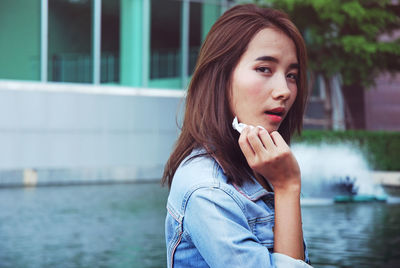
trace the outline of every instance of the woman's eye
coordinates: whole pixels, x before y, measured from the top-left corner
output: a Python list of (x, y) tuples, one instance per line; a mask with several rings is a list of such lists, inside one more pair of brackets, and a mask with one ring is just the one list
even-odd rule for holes
[(296, 75), (298, 74), (291, 73), (287, 75), (287, 78), (297, 81), (298, 76)]
[(256, 70), (257, 72), (266, 73), (271, 73), (271, 72), (270, 68), (266, 67), (257, 67)]

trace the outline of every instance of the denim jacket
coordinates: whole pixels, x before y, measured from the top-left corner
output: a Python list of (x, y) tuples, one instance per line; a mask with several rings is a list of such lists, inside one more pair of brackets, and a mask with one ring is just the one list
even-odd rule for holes
[[(265, 190), (255, 179), (254, 183), (246, 182), (240, 187), (229, 183), (222, 169), (213, 158), (206, 156), (201, 156), (188, 160), (192, 156), (203, 151), (195, 149), (180, 165), (174, 176), (167, 203), (167, 213), (165, 225), (168, 268), (193, 267), (243, 267), (312, 267), (304, 262), (279, 253), (273, 253), (274, 241), (274, 194)], [(305, 250), (306, 262), (309, 262), (306, 246)]]

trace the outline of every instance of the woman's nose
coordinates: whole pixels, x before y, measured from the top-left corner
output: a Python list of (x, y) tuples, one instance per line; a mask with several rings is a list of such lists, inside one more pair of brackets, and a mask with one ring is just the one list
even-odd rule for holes
[(291, 93), (291, 92), (288, 86), (287, 80), (285, 75), (276, 75), (276, 76), (272, 85), (272, 96), (274, 99), (281, 100), (285, 100), (289, 98)]

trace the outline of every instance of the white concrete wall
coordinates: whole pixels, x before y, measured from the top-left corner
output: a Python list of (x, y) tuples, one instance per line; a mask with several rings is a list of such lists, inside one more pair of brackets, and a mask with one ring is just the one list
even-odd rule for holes
[(26, 82), (4, 81), (0, 82), (0, 172), (4, 171), (0, 181), (11, 182), (16, 179), (5, 175), (11, 170), (33, 169), (38, 171), (38, 183), (60, 180), (81, 180), (80, 176), (85, 176), (87, 180), (112, 179), (118, 178), (126, 180), (160, 179), (164, 165), (178, 135), (177, 116), (183, 109), (183, 91), (142, 89), (106, 86)]

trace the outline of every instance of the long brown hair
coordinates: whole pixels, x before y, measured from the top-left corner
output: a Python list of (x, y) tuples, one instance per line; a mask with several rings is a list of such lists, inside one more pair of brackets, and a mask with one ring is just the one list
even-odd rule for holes
[(300, 134), (307, 95), (306, 76), (306, 50), (303, 38), (296, 27), (282, 11), (266, 8), (261, 8), (251, 4), (234, 6), (223, 14), (212, 27), (201, 47), (195, 70), (188, 89), (184, 119), (180, 135), (173, 151), (165, 167), (162, 182), (171, 185), (173, 177), (179, 165), (191, 152), (195, 148), (205, 148), (208, 155), (215, 158), (221, 166), (230, 182), (240, 185), (253, 174), (238, 144), (239, 134), (232, 127), (233, 116), (230, 106), (231, 76), (242, 55), (246, 50), (249, 43), (260, 30), (267, 28), (274, 28), (280, 30), (293, 40), (296, 47), (299, 66), (299, 75), (297, 83), (298, 92), (294, 103), (278, 130), (289, 145), (292, 134), (297, 130)]

